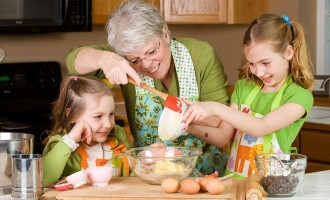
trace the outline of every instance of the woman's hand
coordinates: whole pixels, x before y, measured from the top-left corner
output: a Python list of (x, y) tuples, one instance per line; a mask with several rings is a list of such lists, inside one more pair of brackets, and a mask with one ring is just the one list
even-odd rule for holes
[(135, 81), (139, 85), (141, 85), (142, 81), (136, 71), (130, 66), (128, 61), (123, 57), (113, 52), (104, 50), (100, 50), (89, 47), (83, 47), (79, 52), (76, 57), (74, 61), (74, 66), (78, 73), (83, 74), (87, 74), (95, 71), (100, 69), (104, 71), (105, 76), (109, 81), (110, 83), (115, 84), (128, 84), (127, 76), (131, 76)]
[(105, 75), (105, 76), (109, 81), (110, 83), (115, 84), (127, 84), (128, 82), (127, 76), (129, 76), (133, 78), (138, 85), (141, 85), (142, 81), (141, 79), (135, 70), (130, 66), (128, 61), (123, 57), (115, 53), (107, 51), (102, 51), (98, 64), (103, 71)]
[(81, 142), (86, 140), (87, 144), (90, 144), (92, 136), (92, 131), (90, 126), (87, 122), (83, 121), (80, 121), (76, 123), (72, 129), (68, 134), (69, 137), (77, 143)]

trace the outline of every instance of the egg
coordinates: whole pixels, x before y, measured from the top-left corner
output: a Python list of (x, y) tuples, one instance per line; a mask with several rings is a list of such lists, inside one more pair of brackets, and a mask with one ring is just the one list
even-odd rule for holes
[(217, 195), (223, 193), (225, 190), (225, 186), (223, 182), (217, 179), (211, 179), (213, 180), (209, 180), (206, 186), (206, 188), (209, 193)]
[(181, 188), (182, 191), (187, 194), (195, 194), (199, 192), (200, 190), (200, 184), (193, 179), (189, 178), (186, 178), (184, 179), (180, 182)]
[(200, 185), (200, 189), (203, 191), (207, 191), (206, 186), (209, 181), (213, 179), (215, 179), (215, 177), (211, 176), (205, 176), (205, 177), (201, 179), (199, 183)]
[(175, 193), (180, 189), (180, 185), (179, 181), (173, 178), (168, 178), (164, 179), (161, 183), (161, 187), (164, 192), (169, 193)]

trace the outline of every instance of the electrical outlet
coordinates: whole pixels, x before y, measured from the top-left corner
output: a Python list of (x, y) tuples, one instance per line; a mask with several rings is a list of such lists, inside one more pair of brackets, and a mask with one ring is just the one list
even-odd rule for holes
[(323, 79), (315, 79), (313, 90), (314, 91), (325, 91), (325, 87), (321, 88), (323, 87), (321, 87), (324, 81)]

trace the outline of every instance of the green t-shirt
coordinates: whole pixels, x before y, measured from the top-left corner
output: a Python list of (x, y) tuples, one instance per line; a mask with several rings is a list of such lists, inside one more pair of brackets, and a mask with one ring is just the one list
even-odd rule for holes
[[(303, 88), (295, 83), (292, 82), (288, 87), (284, 89), (282, 97), (280, 102), (280, 106), (289, 103), (293, 103), (298, 104), (305, 108), (307, 114), (288, 126), (282, 129), (277, 131), (276, 135), (280, 146), (283, 152), (288, 153), (290, 152), (291, 145), (298, 134), (306, 118), (312, 107), (314, 102), (312, 93), (308, 90)], [(264, 93), (260, 91), (257, 95), (254, 100), (250, 106), (252, 111), (260, 114), (264, 116), (271, 111), (271, 106), (275, 97), (278, 92), (272, 92)], [(237, 104), (240, 108), (242, 104), (244, 104), (246, 99), (250, 93), (256, 85), (253, 81), (247, 81), (243, 79), (236, 82), (234, 91), (231, 98), (231, 102)]]

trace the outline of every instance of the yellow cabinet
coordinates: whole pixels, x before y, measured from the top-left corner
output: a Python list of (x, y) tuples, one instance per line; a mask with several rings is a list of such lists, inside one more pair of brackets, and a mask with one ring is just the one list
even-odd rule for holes
[[(261, 14), (269, 11), (269, 0), (144, 0), (153, 4), (157, 7), (167, 23), (172, 24), (248, 24), (255, 18)], [(92, 22), (96, 25), (105, 25), (109, 16), (123, 0), (92, 0)]]
[(161, 0), (161, 10), (163, 10), (163, 16), (167, 23), (172, 24), (248, 24), (255, 18), (261, 14), (268, 12), (269, 8), (269, 0)]

